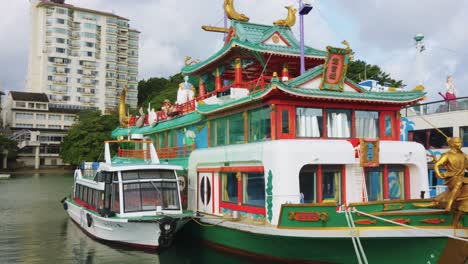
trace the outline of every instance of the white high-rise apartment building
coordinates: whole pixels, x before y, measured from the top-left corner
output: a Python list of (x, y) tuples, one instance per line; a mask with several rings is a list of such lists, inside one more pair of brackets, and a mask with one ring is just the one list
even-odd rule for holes
[(100, 108), (104, 114), (114, 110), (118, 107), (120, 91), (128, 84), (127, 102), (132, 108), (136, 108), (137, 104), (138, 51), (139, 31), (130, 28), (128, 19), (114, 14), (82, 8), (67, 4), (62, 0), (37, 0), (31, 2), (31, 34), (27, 88), (29, 92), (43, 93), (47, 94), (52, 105), (65, 108)]

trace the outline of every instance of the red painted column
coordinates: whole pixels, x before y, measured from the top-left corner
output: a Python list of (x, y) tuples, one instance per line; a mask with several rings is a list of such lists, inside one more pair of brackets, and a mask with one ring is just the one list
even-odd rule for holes
[(199, 80), (199, 96), (203, 97), (206, 93), (206, 87), (201, 77)]
[(236, 58), (235, 61), (235, 78), (234, 83), (239, 86), (241, 85), (243, 81), (242, 78), (242, 65), (241, 60), (240, 58)]
[(217, 92), (221, 91), (222, 87), (222, 85), (220, 73), (218, 68), (216, 68), (215, 73), (215, 89)]
[(317, 180), (317, 203), (321, 203), (323, 199), (322, 198), (322, 165), (318, 165)]
[(388, 166), (386, 165), (384, 165), (383, 183), (383, 199), (388, 199)]
[(242, 173), (240, 172), (239, 171), (236, 175), (238, 182), (238, 201), (237, 205), (240, 206), (242, 205), (243, 196), (242, 191), (243, 187), (242, 189)]
[(342, 180), (341, 189), (341, 198), (342, 196), (341, 202), (342, 204), (346, 204), (346, 167), (344, 164), (342, 167), (342, 177), (341, 182)]
[(410, 177), (409, 170), (408, 166), (405, 166), (405, 175), (404, 173), (405, 181), (405, 199), (410, 199)]

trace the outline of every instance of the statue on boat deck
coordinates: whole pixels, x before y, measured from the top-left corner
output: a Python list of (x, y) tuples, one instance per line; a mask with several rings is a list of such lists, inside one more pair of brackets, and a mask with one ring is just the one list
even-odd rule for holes
[(145, 114), (143, 110), (143, 106), (142, 108), (141, 106), (139, 110), (140, 116), (137, 121), (136, 120), (135, 126), (138, 127), (138, 128), (143, 126), (144, 124), (146, 115)]
[(156, 124), (157, 115), (153, 107), (152, 109), (149, 103), (148, 108), (148, 125), (152, 126)]
[(184, 82), (180, 83), (177, 95), (177, 104), (183, 104), (193, 99), (195, 93), (195, 89), (193, 85), (189, 82), (188, 83), (189, 77), (190, 76), (184, 76)]
[(119, 110), (119, 123), (121, 127), (125, 127), (128, 125), (129, 121), (129, 117), (127, 116), (126, 109), (125, 101), (126, 97), (126, 94), (128, 90), (128, 86), (125, 86), (122, 91), (120, 95)]
[[(446, 210), (444, 211), (449, 211), (456, 210), (453, 222), (456, 226), (463, 213), (468, 213), (468, 179), (465, 175), (465, 170), (468, 169), (468, 155), (461, 151), (462, 142), (459, 137), (447, 138), (447, 142), (450, 146), (450, 150), (442, 155), (440, 159), (435, 162), (434, 169), (437, 177), (445, 180), (444, 184), (448, 186), (448, 190), (442, 193), (435, 198), (437, 202), (437, 206)], [(445, 168), (445, 172), (440, 171), (441, 167)]]
[(456, 104), (456, 100), (455, 102), (456, 96), (456, 91), (455, 87), (453, 83), (453, 79), (451, 75), (449, 75), (448, 77), (447, 75), (446, 85), (446, 89), (445, 100), (446, 100), (452, 105)]

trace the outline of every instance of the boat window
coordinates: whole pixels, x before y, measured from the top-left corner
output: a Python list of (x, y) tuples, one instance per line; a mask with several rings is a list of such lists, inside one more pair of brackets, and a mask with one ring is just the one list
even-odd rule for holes
[(91, 188), (90, 188), (88, 192), (88, 198), (87, 200), (88, 204), (93, 205), (94, 203), (93, 199), (94, 197), (94, 192), (95, 190)]
[(356, 137), (359, 138), (378, 138), (379, 134), (378, 135), (379, 127), (378, 128), (379, 121), (379, 116), (378, 112), (374, 111), (355, 111), (355, 117)]
[(385, 114), (384, 117), (384, 132), (386, 137), (392, 137), (393, 133), (392, 118), (393, 117), (389, 114)]
[(141, 186), (142, 209), (144, 211), (152, 210), (156, 210), (157, 206), (162, 206), (162, 193), (160, 189), (160, 186), (157, 186), (156, 183), (142, 183)]
[(82, 201), (86, 201), (87, 196), (88, 192), (88, 187), (84, 186), (83, 185), (84, 189), (83, 196), (81, 198)]
[(265, 183), (264, 172), (260, 173), (243, 173), (242, 179), (243, 199), (242, 203), (248, 205), (257, 206), (261, 206), (261, 207), (265, 206)]
[(323, 129), (323, 110), (316, 108), (305, 108), (298, 107), (296, 110), (296, 137), (321, 137)]
[(341, 186), (342, 166), (334, 165), (322, 165), (322, 202), (328, 202), (333, 201), (340, 205), (341, 202)]
[(125, 212), (130, 212), (141, 211), (141, 200), (140, 189), (140, 185), (139, 183), (135, 183), (133, 184), (124, 184), (124, 189), (123, 187), (124, 193), (124, 208)]
[[(425, 129), (421, 130), (408, 131), (408, 140), (417, 142), (423, 145), (426, 149), (443, 148), (448, 148), (448, 144), (445, 137), (435, 129)], [(453, 128), (449, 127), (445, 127), (443, 128), (438, 128), (446, 135), (452, 138), (453, 134)], [(468, 145), (468, 142), (463, 143)]]
[(177, 182), (147, 182), (143, 183), (136, 183), (124, 184), (124, 212), (149, 211), (153, 211), (157, 209), (157, 206), (161, 206), (165, 210), (179, 210), (180, 206), (178, 189), (177, 188)]
[(461, 138), (463, 143), (463, 147), (468, 147), (468, 126), (463, 126), (465, 127), (460, 127), (460, 138)]
[(120, 213), (120, 201), (119, 188), (119, 184), (117, 183), (115, 183), (111, 186), (113, 186), (113, 196), (112, 194), (113, 200), (112, 207), (112, 211), (116, 213)]
[(211, 141), (211, 146), (219, 146), (227, 144), (227, 119), (225, 118), (218, 118), (220, 119), (212, 120), (211, 123), (210, 128), (211, 132), (211, 136), (210, 143)]
[(240, 114), (236, 114), (229, 117), (229, 144), (244, 143), (244, 122), (243, 113), (238, 113)]
[(131, 180), (138, 179), (138, 171), (124, 171), (126, 172), (121, 172), (122, 176), (122, 180), (124, 181), (127, 180)]
[(258, 141), (269, 139), (271, 138), (271, 122), (270, 109), (266, 107), (260, 109), (256, 109), (249, 112), (249, 142), (253, 142)]
[(281, 112), (281, 133), (285, 134), (289, 134), (289, 110), (285, 109), (284, 108)]
[(388, 165), (388, 198), (391, 199), (404, 199), (404, 191), (405, 171), (405, 166), (403, 165)]
[(176, 179), (175, 174), (173, 170), (142, 170), (140, 171), (125, 171), (121, 172), (123, 181), (129, 180), (146, 179)]
[(372, 201), (383, 200), (383, 176), (384, 170), (383, 166), (379, 166), (381, 167), (371, 168), (366, 168), (365, 171), (365, 181), (368, 201)]
[(118, 174), (119, 173), (115, 172), (113, 174), (113, 180), (114, 182), (118, 182)]
[(316, 183), (317, 179), (318, 167), (317, 165), (305, 165), (301, 170), (299, 176), (300, 189), (301, 199), (301, 203), (311, 203), (316, 202)]
[(227, 173), (222, 175), (222, 201), (236, 203), (238, 202), (238, 180), (236, 176), (236, 173)]
[(335, 109), (327, 109), (327, 136), (331, 138), (351, 138), (351, 110)]
[(178, 187), (178, 183), (176, 182), (159, 182), (160, 186), (160, 190), (162, 191), (163, 195), (162, 194), (163, 200), (163, 207), (164, 209), (173, 210), (178, 210), (180, 207), (179, 196)]

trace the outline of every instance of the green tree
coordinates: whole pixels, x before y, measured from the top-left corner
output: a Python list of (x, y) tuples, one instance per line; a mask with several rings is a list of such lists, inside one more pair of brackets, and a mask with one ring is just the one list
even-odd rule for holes
[[(151, 107), (157, 111), (161, 109), (162, 103), (165, 99), (169, 99), (173, 104), (176, 100), (178, 87), (180, 83), (184, 81), (181, 72), (167, 78), (151, 78), (144, 80), (139, 81), (138, 88), (138, 105), (146, 109), (149, 103), (151, 103)], [(189, 80), (195, 87), (198, 87), (198, 83), (196, 82), (195, 78), (190, 77)]]
[(61, 149), (60, 156), (65, 162), (76, 165), (84, 161), (98, 161), (104, 159), (104, 140), (111, 140), (111, 133), (118, 125), (118, 116), (116, 113), (108, 115), (102, 115), (100, 111), (90, 110), (80, 111), (78, 115), (78, 120), (71, 128), (61, 145)]
[(391, 87), (399, 87), (403, 86), (403, 80), (395, 80), (391, 78), (389, 74), (382, 71), (379, 66), (367, 64), (366, 62), (359, 60), (355, 61), (351, 61), (348, 66), (347, 73), (347, 77), (357, 83), (367, 79), (377, 80), (381, 85), (387, 85)]
[(0, 155), (3, 155), (4, 150), (8, 151), (8, 157), (9, 159), (16, 158), (18, 149), (17, 144), (17, 142), (6, 137), (2, 135), (0, 135)]

